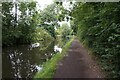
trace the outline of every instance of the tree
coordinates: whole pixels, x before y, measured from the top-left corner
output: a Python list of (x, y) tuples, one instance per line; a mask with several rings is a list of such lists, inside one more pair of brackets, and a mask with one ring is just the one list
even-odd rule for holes
[(2, 20), (2, 39), (3, 45), (8, 45), (6, 44), (10, 45), (14, 43), (11, 42), (14, 41), (14, 36), (13, 32), (14, 28), (13, 25), (14, 27), (13, 20), (14, 22), (14, 17), (12, 13), (11, 12), (11, 11), (13, 7), (13, 3), (11, 2), (3, 2), (2, 5), (2, 15), (3, 13)]
[(68, 24), (66, 23), (62, 23), (61, 27), (57, 29), (58, 35), (62, 36), (61, 37), (61, 38), (66, 39), (68, 39), (68, 35), (69, 37), (72, 33), (72, 30)]
[(120, 51), (119, 52), (120, 46), (120, 45), (118, 45), (119, 38), (117, 37), (120, 37), (119, 32), (118, 33), (119, 29), (120, 23), (119, 25), (120, 18), (118, 17), (120, 14), (120, 3), (78, 3), (73, 7), (75, 8), (71, 11), (71, 15), (73, 18), (74, 24), (77, 25), (72, 27), (72, 28), (75, 33), (76, 30), (76, 34), (80, 39), (86, 45), (90, 48), (91, 48), (93, 52), (101, 61), (103, 68), (103, 69), (107, 71), (109, 76), (116, 77), (120, 76), (120, 71), (118, 70), (119, 66), (118, 65), (120, 62), (117, 56), (119, 55)]
[[(2, 20), (2, 27), (3, 25), (2, 29), (3, 43), (3, 47), (5, 44), (5, 46), (18, 44), (25, 43), (31, 43), (32, 41), (33, 36), (34, 38), (33, 34), (35, 31), (36, 27), (38, 23), (38, 20), (36, 20), (40, 17), (38, 17), (39, 15), (37, 11), (36, 10), (36, 2), (14, 2), (16, 3), (10, 2), (3, 2), (2, 5), (2, 15), (3, 13)], [(15, 12), (13, 12), (13, 9), (15, 9)]]
[(63, 14), (64, 9), (62, 5), (59, 5), (54, 3), (52, 4), (47, 6), (47, 8), (45, 8), (40, 14), (42, 15), (40, 17), (41, 21), (42, 21), (40, 26), (43, 27), (45, 28), (43, 29), (45, 29), (50, 33), (52, 37), (57, 38), (55, 36), (55, 32), (54, 28), (56, 27), (57, 29), (59, 26), (58, 21), (62, 21), (64, 19), (65, 15), (66, 14)]

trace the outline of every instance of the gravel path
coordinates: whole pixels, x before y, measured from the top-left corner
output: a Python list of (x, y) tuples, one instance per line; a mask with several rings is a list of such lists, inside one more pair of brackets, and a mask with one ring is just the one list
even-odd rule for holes
[(103, 75), (100, 68), (99, 67), (96, 63), (91, 57), (88, 53), (86, 49), (82, 47), (82, 46), (79, 41), (80, 40), (75, 39), (72, 43), (68, 51), (68, 53), (58, 64), (56, 72), (54, 76), (54, 78), (103, 78)]

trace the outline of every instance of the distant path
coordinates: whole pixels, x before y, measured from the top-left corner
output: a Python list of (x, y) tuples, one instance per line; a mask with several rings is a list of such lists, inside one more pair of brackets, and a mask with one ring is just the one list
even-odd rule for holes
[(90, 54), (89, 56), (87, 50), (84, 48), (82, 46), (79, 41), (80, 40), (75, 39), (72, 43), (70, 49), (69, 47), (68, 53), (58, 64), (56, 72), (54, 76), (54, 78), (100, 78), (102, 77), (103, 79), (103, 76), (98, 66), (93, 59), (92, 60)]

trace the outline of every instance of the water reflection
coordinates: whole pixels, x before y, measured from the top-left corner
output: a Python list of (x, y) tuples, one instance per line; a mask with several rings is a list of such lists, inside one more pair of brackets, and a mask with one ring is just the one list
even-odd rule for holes
[(30, 51), (29, 47), (30, 49), (30, 45), (23, 45), (10, 47), (4, 48), (3, 49), (2, 60), (3, 58), (2, 63), (2, 69), (3, 69), (2, 73), (3, 71), (2, 76), (4, 78), (32, 78), (36, 72), (42, 70), (42, 66), (39, 66), (40, 64), (42, 65), (43, 63), (44, 62), (48, 60), (55, 54), (54, 49), (55, 42), (54, 41), (49, 43), (47, 42), (48, 43), (44, 42), (39, 44), (42, 44), (38, 46), (31, 49)]

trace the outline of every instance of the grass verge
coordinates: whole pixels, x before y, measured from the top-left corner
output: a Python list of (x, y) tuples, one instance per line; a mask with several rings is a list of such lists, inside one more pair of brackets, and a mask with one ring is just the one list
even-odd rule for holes
[(62, 59), (67, 52), (67, 51), (69, 48), (71, 44), (74, 39), (74, 36), (70, 41), (66, 43), (66, 44), (63, 48), (62, 52), (60, 53), (55, 54), (51, 59), (43, 64), (43, 68), (39, 73), (38, 71), (34, 77), (34, 79), (39, 78), (53, 78), (54, 75), (57, 67), (57, 63)]

